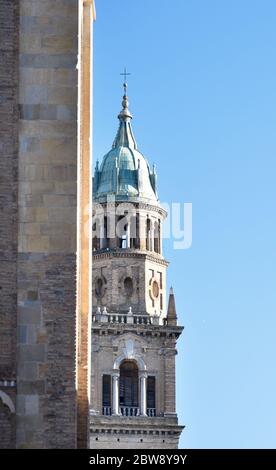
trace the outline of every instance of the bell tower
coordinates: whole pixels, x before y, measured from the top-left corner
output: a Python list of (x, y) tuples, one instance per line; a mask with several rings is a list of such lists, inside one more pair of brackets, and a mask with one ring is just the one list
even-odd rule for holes
[(138, 150), (131, 125), (132, 117), (129, 106), (125, 82), (122, 109), (118, 116), (119, 128), (111, 149), (104, 157), (100, 166), (96, 163), (93, 185), (93, 271), (92, 358), (90, 428), (90, 447), (98, 449), (110, 447), (117, 448), (177, 448), (183, 426), (179, 426), (175, 406), (175, 368), (176, 342), (184, 327), (178, 327), (173, 290), (170, 291), (168, 310), (166, 314), (166, 270), (169, 263), (163, 258), (162, 241), (162, 225), (167, 213), (159, 203), (157, 192), (157, 178), (155, 166), (151, 169), (146, 159)]

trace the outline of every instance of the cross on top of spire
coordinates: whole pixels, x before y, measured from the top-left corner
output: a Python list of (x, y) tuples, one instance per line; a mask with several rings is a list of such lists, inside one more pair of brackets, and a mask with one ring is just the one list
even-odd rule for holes
[(124, 89), (124, 93), (126, 96), (127, 85), (127, 81), (126, 83), (127, 77), (128, 76), (132, 74), (130, 73), (128, 73), (126, 68), (125, 66), (124, 71), (123, 73), (120, 73), (120, 75), (124, 76), (124, 83), (123, 85)]

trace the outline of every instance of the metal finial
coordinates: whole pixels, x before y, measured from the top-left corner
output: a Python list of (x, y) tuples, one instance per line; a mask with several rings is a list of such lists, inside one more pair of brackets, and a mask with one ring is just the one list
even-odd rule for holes
[(123, 121), (125, 121), (128, 119), (132, 119), (132, 116), (128, 109), (129, 103), (127, 95), (127, 88), (126, 77), (131, 74), (127, 72), (126, 68), (125, 68), (123, 73), (119, 74), (124, 76), (124, 85), (123, 83), (124, 90), (124, 94), (122, 104), (123, 108), (121, 112), (119, 113), (118, 118)]
[(123, 85), (124, 89), (124, 93), (126, 96), (127, 88), (127, 76), (131, 75), (131, 73), (128, 73), (126, 67), (124, 68), (124, 72), (119, 75), (125, 76), (124, 77), (124, 81)]

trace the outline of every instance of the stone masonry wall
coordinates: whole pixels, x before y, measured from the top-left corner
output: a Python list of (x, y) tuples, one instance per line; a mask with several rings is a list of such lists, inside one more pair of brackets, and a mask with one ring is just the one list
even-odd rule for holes
[(76, 366), (76, 244), (77, 192), (77, 78), (78, 30), (78, 0), (20, 0), (20, 88), (19, 103), (20, 107), (19, 152), (19, 226), (18, 249), (18, 331), (19, 335), (17, 376), (18, 382), (17, 409), (17, 448), (76, 448), (76, 386), (75, 382)]
[[(166, 289), (166, 266), (162, 260), (155, 257), (147, 259), (145, 254), (137, 254), (130, 250), (126, 250), (125, 253), (121, 252), (114, 255), (109, 253), (97, 254), (93, 256), (93, 310), (96, 311), (97, 307), (106, 307), (108, 312), (128, 312), (130, 305), (134, 314), (140, 313), (159, 314), (161, 310), (165, 311)], [(151, 297), (151, 282), (153, 275), (159, 286), (159, 294), (157, 298)], [(124, 288), (124, 280), (128, 277), (133, 281), (133, 292), (128, 294)], [(97, 279), (102, 279), (103, 283), (102, 296), (97, 295)], [(163, 300), (161, 309), (160, 296)]]
[[(17, 178), (18, 156), (18, 40), (19, 23), (18, 0), (0, 0), (0, 211), (1, 215), (0, 228), (0, 353), (0, 392), (7, 394), (15, 406), (16, 353), (16, 314), (17, 294), (16, 290), (17, 230)], [(2, 402), (0, 397), (0, 448), (15, 448), (15, 415)], [(9, 386), (12, 381), (13, 385)]]

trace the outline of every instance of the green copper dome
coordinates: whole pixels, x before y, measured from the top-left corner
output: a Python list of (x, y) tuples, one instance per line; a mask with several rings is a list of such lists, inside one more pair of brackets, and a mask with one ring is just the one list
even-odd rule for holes
[(131, 122), (132, 116), (128, 108), (128, 99), (125, 93), (122, 104), (123, 108), (118, 117), (120, 122), (118, 131), (111, 149), (104, 157), (101, 166), (97, 162), (93, 180), (93, 188), (94, 200), (100, 202), (106, 200), (108, 196), (114, 195), (116, 200), (142, 200), (146, 202), (154, 202), (158, 201), (156, 189), (156, 175), (155, 168), (151, 171), (148, 163), (144, 156), (137, 150), (137, 145), (132, 131)]

